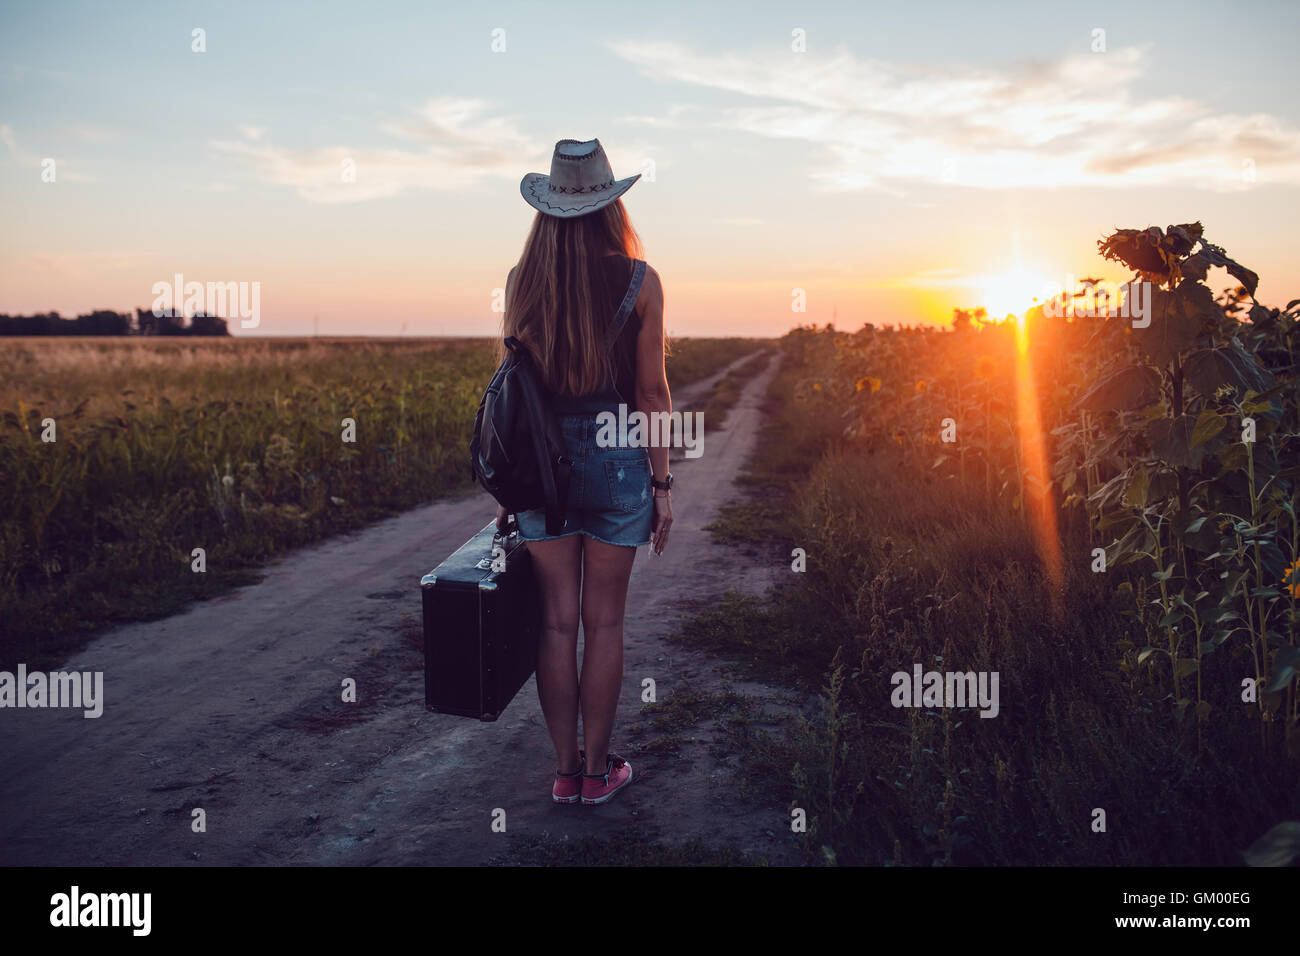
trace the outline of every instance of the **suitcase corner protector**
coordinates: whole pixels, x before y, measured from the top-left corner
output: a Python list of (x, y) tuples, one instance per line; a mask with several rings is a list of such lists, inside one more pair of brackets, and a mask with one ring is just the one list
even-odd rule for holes
[(420, 581), (421, 588), (426, 589), (434, 587), (437, 579), (435, 573), (431, 572), (422, 577)]
[(496, 582), (497, 581), (485, 579), (480, 581), (478, 586), (480, 590), (487, 591), (495, 591), (498, 586)]

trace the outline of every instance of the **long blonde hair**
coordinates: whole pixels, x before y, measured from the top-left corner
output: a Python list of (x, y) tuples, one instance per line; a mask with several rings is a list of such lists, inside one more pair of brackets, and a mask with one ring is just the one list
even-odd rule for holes
[(634, 259), (643, 257), (642, 243), (619, 199), (595, 212), (578, 217), (560, 218), (538, 212), (528, 235), (505, 303), (504, 336), (516, 336), (530, 351), (544, 385), (556, 394), (579, 395), (595, 392), (611, 376), (611, 362), (605, 348), (605, 331), (611, 317), (597, 312), (594, 291), (599, 278), (600, 257), (612, 250)]

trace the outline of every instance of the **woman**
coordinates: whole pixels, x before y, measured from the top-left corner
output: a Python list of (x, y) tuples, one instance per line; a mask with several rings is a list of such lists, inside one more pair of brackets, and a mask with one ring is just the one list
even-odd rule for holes
[[(624, 613), (628, 584), (637, 546), (650, 543), (654, 554), (663, 553), (672, 521), (667, 447), (600, 446), (595, 417), (603, 411), (671, 412), (671, 398), (664, 371), (663, 295), (657, 273), (640, 260), (641, 243), (619, 198), (640, 176), (616, 181), (599, 140), (557, 142), (549, 175), (530, 173), (521, 181), (521, 195), (538, 211), (519, 262), (507, 279), (504, 332), (519, 339), (529, 350), (561, 422), (573, 467), (561, 534), (547, 536), (543, 510), (517, 514), (520, 536), (527, 541), (542, 598), (542, 623), (537, 666), (537, 691), (558, 759), (552, 796), (556, 803), (602, 804), (632, 780), (632, 765), (609, 748), (622, 682)], [(577, 669), (577, 635), (581, 620), (584, 644), (581, 681)], [(578, 743), (578, 715), (582, 716), (585, 752)]]

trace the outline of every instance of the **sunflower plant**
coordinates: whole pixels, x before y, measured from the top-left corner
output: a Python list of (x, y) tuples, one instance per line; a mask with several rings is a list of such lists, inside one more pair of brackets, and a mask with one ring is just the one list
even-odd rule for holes
[[(1267, 308), (1254, 300), (1259, 277), (1205, 239), (1200, 222), (1159, 228), (1121, 229), (1099, 242), (1100, 254), (1133, 270), (1129, 297), (1146, 295), (1146, 322), (1115, 316), (1100, 323), (1088, 350), (1107, 359), (1076, 405), (1078, 420), (1056, 430), (1062, 455), (1057, 471), (1063, 487), (1085, 488), (1072, 499), (1085, 505), (1103, 541), (1107, 568), (1140, 562), (1149, 577), (1129, 591), (1138, 599), (1135, 613), (1150, 633), (1148, 645), (1137, 653), (1138, 663), (1162, 661), (1169, 670), (1173, 703), (1180, 712), (1192, 707), (1202, 719), (1210, 712), (1202, 677), (1206, 657), (1226, 646), (1243, 653), (1252, 676), (1242, 698), (1254, 701), (1265, 723), (1285, 712), (1289, 728), (1296, 723), (1296, 597), (1282, 586), (1287, 567), (1297, 560), (1296, 510), (1298, 445), (1294, 362), (1298, 300), (1281, 310)], [(1216, 300), (1206, 282), (1211, 267), (1223, 268), (1241, 286)]]

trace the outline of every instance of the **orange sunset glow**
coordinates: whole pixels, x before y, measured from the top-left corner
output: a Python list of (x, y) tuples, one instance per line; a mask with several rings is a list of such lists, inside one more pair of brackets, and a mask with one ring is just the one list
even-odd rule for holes
[[(635, 870), (858, 869), (871, 886), (850, 904), (815, 896), (816, 925), (861, 923), (861, 899), (925, 945), (961, 949), (991, 938), (1122, 940), (1126, 929), (1179, 928), (1238, 945), (1295, 931), (1293, 892), (1272, 874), (1300, 864), (1300, 75), (1297, 0), (1132, 0), (855, 3), (832, 0), (430, 3), (425, 0), (0, 0), (0, 868), (15, 879), (7, 929), (99, 927), (85, 940), (221, 932), (242, 943), (264, 924), (334, 944), (350, 921), (365, 941), (430, 906), (429, 870)], [(457, 943), (472, 920), (423, 920), (423, 944)], [(493, 919), (508, 896), (467, 893)], [(694, 894), (735, 927), (726, 896)]]
[[(1264, 94), (1245, 107), (1184, 64), (1200, 49), (1214, 56), (1212, 31), (1181, 50), (1143, 43), (1165, 26), (1158, 16), (1125, 9), (1126, 32), (1099, 52), (1089, 32), (1026, 7), (1012, 32), (954, 14), (933, 17), (919, 46), (902, 11), (809, 10), (813, 48), (801, 54), (771, 40), (791, 29), (774, 10), (730, 20), (721, 11), (691, 10), (691, 27), (670, 16), (644, 39), (609, 31), (576, 36), (535, 8), (512, 11), (513, 30), (531, 39), (495, 56), (472, 13), (409, 9), (407, 28), (397, 33), (363, 20), (318, 38), (309, 57), (294, 40), (301, 23), (274, 4), (251, 30), (238, 8), (221, 13), (215, 29), (243, 39), (202, 55), (159, 42), (176, 24), (133, 5), (84, 34), (64, 38), (20, 7), (0, 40), (6, 108), (0, 114), (0, 189), (7, 227), (0, 243), (0, 313), (145, 308), (153, 283), (178, 273), (200, 282), (259, 282), (265, 322), (234, 335), (492, 335), (501, 323), (493, 305), (534, 215), (517, 191), (524, 173), (545, 169), (556, 139), (599, 136), (618, 175), (642, 174), (624, 202), (665, 285), (671, 335), (778, 335), (798, 322), (946, 325), (954, 308), (985, 308), (993, 317), (1020, 313), (1095, 264), (1095, 241), (1118, 222), (1180, 222), (1194, 214), (1231, 236), (1263, 277), (1259, 295), (1272, 302), (1300, 283), (1300, 268), (1282, 240), (1291, 227), (1288, 197), (1300, 182), (1300, 118), (1265, 44), (1252, 62)], [(334, 66), (358, 47), (382, 51), (360, 78)], [(266, 96), (248, 63), (274, 62), (285, 95)], [(149, 58), (169, 81), (144, 96)], [(1163, 140), (1186, 142), (1177, 153), (1134, 146)], [(435, 58), (419, 45), (434, 35), (447, 41)], [(102, 18), (90, 4), (79, 8), (88, 23)], [(805, 312), (792, 310), (794, 290), (802, 290)], [(220, 70), (221, 96), (212, 96), (213, 70)], [(143, 146), (166, 140), (166, 154)]]

